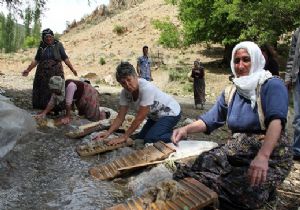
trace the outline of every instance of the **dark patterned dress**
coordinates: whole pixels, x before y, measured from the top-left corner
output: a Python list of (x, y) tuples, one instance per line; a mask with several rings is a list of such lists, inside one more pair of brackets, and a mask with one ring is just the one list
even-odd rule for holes
[(55, 40), (53, 45), (47, 45), (42, 41), (36, 53), (35, 59), (38, 63), (33, 83), (32, 100), (32, 105), (34, 109), (45, 109), (50, 99), (51, 95), (50, 90), (48, 86), (49, 81), (52, 76), (59, 76), (64, 77), (63, 67), (61, 61), (67, 59), (68, 57), (66, 54), (62, 44)]
[(194, 95), (194, 100), (195, 106), (199, 104), (202, 105), (205, 103), (205, 88), (204, 71), (204, 67), (200, 66), (199, 68), (193, 68), (192, 71), (192, 75), (191, 75), (194, 79), (193, 83)]

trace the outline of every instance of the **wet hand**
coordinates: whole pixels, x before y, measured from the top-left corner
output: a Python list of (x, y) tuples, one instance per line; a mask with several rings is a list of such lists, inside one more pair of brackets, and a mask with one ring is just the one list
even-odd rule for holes
[(126, 138), (122, 136), (121, 137), (110, 139), (109, 138), (106, 142), (107, 145), (116, 145), (121, 143), (126, 142)]
[(262, 184), (266, 181), (267, 177), (268, 165), (268, 160), (270, 160), (266, 157), (261, 155), (257, 155), (252, 161), (248, 170), (248, 175), (250, 182), (251, 186), (258, 186)]
[(70, 117), (63, 117), (65, 118), (61, 118), (60, 121), (62, 124), (69, 124), (71, 120)]
[(29, 75), (29, 71), (28, 70), (24, 70), (22, 73), (22, 76), (26, 76), (25, 77)]
[(108, 137), (109, 135), (109, 133), (107, 132), (101, 132), (99, 133), (91, 139), (97, 141), (102, 140)]
[(171, 139), (174, 144), (177, 145), (178, 142), (182, 139), (187, 137), (187, 131), (186, 127), (180, 127), (182, 128), (175, 129), (173, 132)]
[(45, 118), (46, 114), (45, 115), (42, 111), (42, 113), (40, 113), (34, 116), (35, 119), (41, 119)]
[(74, 68), (72, 71), (75, 76), (77, 76), (78, 75), (76, 70)]

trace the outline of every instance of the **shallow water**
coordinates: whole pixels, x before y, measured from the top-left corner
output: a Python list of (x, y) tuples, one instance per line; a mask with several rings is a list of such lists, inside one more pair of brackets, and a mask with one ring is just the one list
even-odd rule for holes
[(122, 152), (116, 151), (92, 157), (82, 158), (75, 152), (75, 147), (85, 140), (79, 140), (67, 139), (64, 135), (65, 130), (63, 128), (57, 129), (46, 128), (37, 133), (23, 138), (15, 147), (0, 163), (0, 209), (79, 209), (83, 210), (98, 209), (103, 209), (114, 205), (123, 201), (131, 195), (124, 184), (119, 184), (112, 181), (104, 181), (94, 180), (88, 173), (88, 169), (93, 166), (107, 162), (119, 156)]

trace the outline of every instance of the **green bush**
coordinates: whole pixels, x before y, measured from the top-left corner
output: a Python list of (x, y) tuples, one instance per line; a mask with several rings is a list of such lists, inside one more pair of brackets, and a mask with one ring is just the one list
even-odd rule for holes
[(40, 41), (40, 40), (33, 36), (27, 36), (24, 41), (24, 47), (26, 48), (30, 48), (37, 47)]
[(152, 22), (151, 22), (154, 27), (155, 28), (161, 31), (160, 37), (158, 41), (160, 43), (158, 44), (162, 44), (164, 47), (175, 48), (181, 46), (180, 33), (177, 28), (174, 24), (168, 21), (152, 20)]
[(175, 69), (170, 69), (169, 72), (169, 81), (172, 82), (172, 81), (183, 82), (187, 80), (188, 69), (187, 71), (187, 69), (179, 68)]
[(99, 62), (100, 65), (102, 65), (106, 64), (106, 62), (104, 58), (102, 57), (100, 57)]
[(119, 25), (115, 25), (113, 31), (115, 33), (119, 35), (120, 35), (126, 32), (126, 27)]
[(165, 2), (166, 4), (177, 5), (179, 1), (180, 0), (165, 0)]

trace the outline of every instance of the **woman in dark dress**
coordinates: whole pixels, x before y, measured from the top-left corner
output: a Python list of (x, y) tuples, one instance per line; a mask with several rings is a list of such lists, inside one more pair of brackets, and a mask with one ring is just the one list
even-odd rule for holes
[(200, 61), (196, 60), (194, 63), (194, 66), (192, 70), (192, 74), (191, 76), (193, 79), (194, 97), (195, 108), (197, 109), (198, 108), (197, 105), (199, 104), (202, 106), (200, 107), (202, 110), (205, 102), (205, 88), (204, 71), (204, 67), (202, 66), (201, 65)]
[(34, 109), (45, 109), (49, 100), (51, 96), (51, 93), (48, 86), (49, 80), (52, 76), (59, 76), (64, 77), (63, 67), (61, 61), (63, 61), (71, 70), (76, 77), (77, 73), (73, 67), (67, 55), (61, 42), (55, 39), (54, 38), (53, 30), (48, 29), (42, 30), (42, 40), (38, 48), (35, 58), (27, 68), (27, 69), (22, 72), (22, 76), (27, 76), (31, 70), (37, 66), (37, 69), (35, 75), (33, 84), (32, 99), (32, 105)]
[(260, 48), (265, 59), (266, 61), (266, 65), (265, 63), (264, 69), (269, 71), (273, 74), (271, 75), (275, 75), (279, 76), (279, 66), (277, 60), (277, 56), (275, 51), (272, 46), (265, 44), (266, 45), (262, 45)]

